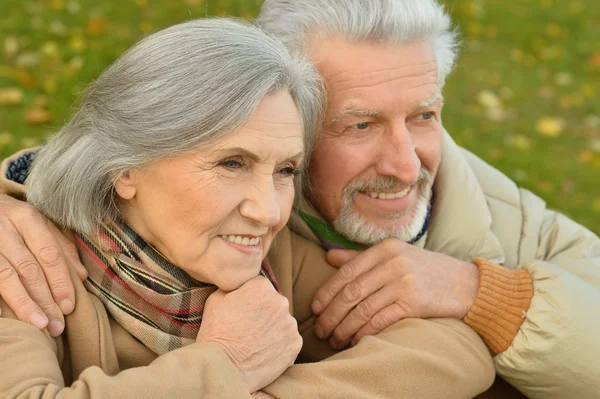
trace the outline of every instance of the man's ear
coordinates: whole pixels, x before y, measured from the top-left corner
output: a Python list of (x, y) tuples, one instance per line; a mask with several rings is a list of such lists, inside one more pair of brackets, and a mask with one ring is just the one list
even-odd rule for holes
[(115, 180), (114, 185), (116, 193), (124, 200), (130, 200), (134, 198), (136, 193), (136, 178), (137, 174), (133, 171), (125, 171), (119, 178)]

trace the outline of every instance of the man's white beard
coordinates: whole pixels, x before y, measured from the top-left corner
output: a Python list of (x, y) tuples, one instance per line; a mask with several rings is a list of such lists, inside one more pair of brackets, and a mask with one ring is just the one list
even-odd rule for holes
[(421, 168), (418, 180), (413, 189), (419, 189), (419, 195), (414, 210), (382, 214), (386, 219), (391, 220), (406, 216), (407, 211), (412, 213), (410, 220), (404, 225), (388, 228), (384, 228), (366, 220), (354, 209), (353, 198), (358, 192), (377, 192), (399, 190), (402, 185), (397, 179), (390, 177), (381, 177), (376, 180), (370, 180), (354, 181), (344, 188), (342, 205), (339, 215), (332, 223), (335, 230), (348, 239), (354, 242), (365, 245), (373, 245), (388, 238), (395, 238), (405, 242), (410, 242), (419, 234), (426, 220), (431, 196), (431, 174), (426, 169)]

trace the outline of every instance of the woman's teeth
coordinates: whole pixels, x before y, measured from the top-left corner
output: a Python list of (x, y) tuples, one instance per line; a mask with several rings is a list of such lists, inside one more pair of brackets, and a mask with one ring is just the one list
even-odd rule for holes
[(407, 189), (394, 193), (387, 193), (371, 192), (367, 192), (366, 194), (373, 198), (386, 199), (391, 199), (402, 198), (406, 196), (409, 192), (410, 191), (410, 187), (405, 188)]
[(222, 237), (230, 242), (246, 246), (253, 246), (257, 245), (260, 241), (260, 237), (251, 238), (247, 237), (238, 236), (232, 235), (223, 235)]

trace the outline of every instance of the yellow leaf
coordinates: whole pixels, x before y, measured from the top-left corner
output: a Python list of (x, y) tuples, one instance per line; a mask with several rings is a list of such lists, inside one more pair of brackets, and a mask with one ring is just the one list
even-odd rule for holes
[(48, 58), (55, 59), (59, 57), (59, 52), (60, 54), (59, 48), (57, 43), (53, 41), (49, 41), (42, 44), (41, 49), (41, 53), (48, 57)]
[(584, 96), (590, 98), (590, 97), (594, 97), (596, 94), (596, 88), (592, 85), (588, 83), (584, 83), (586, 84), (582, 84), (580, 88)]
[(546, 33), (549, 37), (556, 38), (560, 37), (562, 33), (562, 29), (560, 25), (556, 24), (548, 24), (546, 27)]
[(510, 136), (509, 143), (510, 145), (515, 148), (523, 151), (528, 150), (530, 149), (532, 145), (531, 140), (527, 137), (523, 135), (515, 135), (511, 137)]
[(38, 95), (34, 98), (33, 103), (34, 108), (45, 108), (49, 101), (49, 99), (47, 96), (43, 95)]
[(8, 88), (0, 88), (0, 106), (5, 105), (16, 105), (22, 103), (24, 98), (24, 95), (22, 90), (18, 88), (14, 87), (10, 87)]
[(600, 199), (596, 199), (593, 203), (593, 208), (595, 212), (600, 213)]
[(4, 41), (4, 51), (7, 57), (10, 58), (14, 56), (19, 50), (19, 44), (17, 38), (13, 36), (8, 36)]
[(49, 94), (55, 94), (58, 88), (58, 83), (56, 79), (54, 78), (47, 78), (43, 80), (42, 85), (43, 89)]
[(35, 77), (29, 72), (25, 70), (16, 70), (13, 75), (17, 81), (18, 82), (23, 86), (32, 88), (36, 86), (37, 86), (37, 81)]
[(543, 136), (550, 137), (554, 138), (559, 136), (562, 132), (562, 131), (565, 126), (565, 121), (559, 118), (552, 118), (546, 117), (548, 118), (543, 118), (537, 121), (536, 125), (536, 129), (539, 134)]
[(48, 111), (41, 109), (34, 109), (36, 108), (26, 111), (24, 118), (27, 123), (32, 124), (39, 124), (48, 122), (52, 119), (52, 115)]
[(483, 106), (487, 108), (497, 108), (502, 107), (502, 102), (500, 98), (493, 92), (488, 90), (484, 90), (478, 93), (478, 102)]
[(86, 47), (86, 43), (84, 37), (80, 35), (75, 35), (70, 39), (69, 44), (70, 49), (74, 51), (79, 52), (83, 51)]
[(146, 0), (135, 0), (136, 5), (140, 7), (143, 7), (147, 5), (148, 1)]

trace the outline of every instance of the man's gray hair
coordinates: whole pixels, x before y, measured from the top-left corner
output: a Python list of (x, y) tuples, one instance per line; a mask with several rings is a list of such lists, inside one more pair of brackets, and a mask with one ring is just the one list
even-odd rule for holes
[(381, 42), (393, 44), (408, 44), (428, 40), (433, 47), (438, 65), (438, 76), (440, 87), (443, 86), (446, 77), (452, 70), (457, 54), (458, 46), (457, 33), (452, 27), (451, 19), (442, 6), (434, 0), (265, 0), (257, 20), (256, 24), (283, 41), (290, 50), (304, 53), (310, 49), (311, 40), (325, 36), (340, 36), (351, 42)]
[(305, 135), (305, 152), (309, 151), (313, 134), (319, 125), (322, 106), (322, 88), (319, 75), (309, 63), (290, 54), (282, 43), (247, 23), (226, 19), (200, 19), (176, 25), (149, 36), (127, 51), (87, 88), (77, 113), (41, 150), (37, 156), (26, 184), (28, 201), (61, 226), (91, 234), (104, 219), (118, 217), (119, 209), (113, 183), (128, 170), (147, 166), (162, 159), (187, 154), (196, 149), (211, 144), (242, 126), (252, 115), (260, 102), (267, 95), (284, 91), (289, 92), (299, 110)]

